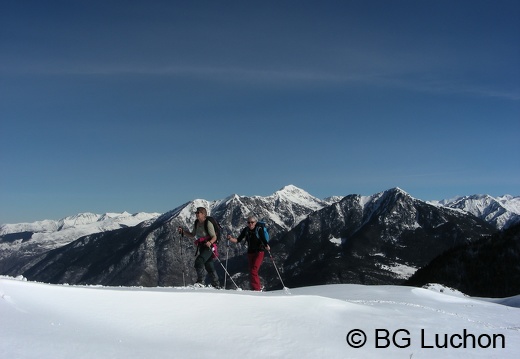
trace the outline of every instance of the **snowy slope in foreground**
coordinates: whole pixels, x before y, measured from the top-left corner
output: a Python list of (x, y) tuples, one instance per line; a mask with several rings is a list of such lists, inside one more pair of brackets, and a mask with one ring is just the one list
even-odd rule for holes
[[(118, 288), (51, 285), (0, 277), (0, 352), (4, 358), (155, 358), (431, 358), (490, 357), (511, 358), (520, 355), (520, 309), (464, 296), (460, 294), (408, 287), (386, 286), (332, 285), (292, 289), (290, 294), (280, 291), (262, 293), (176, 288)], [(346, 339), (353, 329), (363, 330), (368, 338), (364, 347), (355, 349), (349, 346)], [(448, 349), (436, 348), (435, 337), (444, 343), (444, 334), (454, 338)], [(461, 344), (463, 335), (471, 335), (482, 341), (473, 348), (471, 339), (467, 339), (465, 348), (452, 348)], [(361, 339), (360, 332), (350, 337), (357, 343)], [(396, 344), (391, 343), (392, 334), (399, 330), (395, 336)], [(386, 331), (390, 332), (389, 340), (384, 339)]]

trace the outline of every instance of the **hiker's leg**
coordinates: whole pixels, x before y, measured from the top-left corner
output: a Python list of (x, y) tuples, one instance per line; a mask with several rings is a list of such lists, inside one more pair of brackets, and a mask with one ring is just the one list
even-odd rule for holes
[(264, 252), (251, 253), (248, 253), (249, 265), (250, 279), (251, 289), (255, 291), (261, 291), (261, 285), (259, 275), (258, 273), (264, 257)]
[(209, 249), (205, 248), (201, 248), (198, 256), (195, 261), (195, 267), (197, 274), (197, 282), (201, 283), (205, 283), (204, 282), (205, 275), (204, 270), (206, 266), (206, 262), (209, 260), (212, 255), (212, 253)]
[(206, 270), (210, 276), (212, 283), (212, 285), (216, 287), (220, 287), (220, 283), (218, 275), (214, 265), (214, 259), (210, 257), (206, 262), (205, 265)]
[(194, 266), (196, 271), (197, 277), (197, 283), (201, 283), (201, 285), (204, 281), (204, 258), (199, 254), (195, 260)]

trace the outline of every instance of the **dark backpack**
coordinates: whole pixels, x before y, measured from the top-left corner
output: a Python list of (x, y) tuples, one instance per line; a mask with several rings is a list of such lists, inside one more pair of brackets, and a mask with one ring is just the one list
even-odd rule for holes
[[(221, 237), (222, 229), (218, 221), (214, 218), (210, 216), (207, 216), (205, 221), (204, 224), (205, 231), (209, 234), (208, 227), (208, 221), (212, 221), (211, 222), (213, 225), (215, 231), (216, 237), (217, 238), (216, 243), (217, 243), (220, 241)], [(198, 218), (195, 222), (195, 226), (198, 222)]]
[[(216, 237), (217, 238), (215, 243), (213, 243), (212, 248), (213, 253), (212, 258), (218, 257), (218, 249), (216, 244), (220, 241), (222, 230), (222, 229), (218, 221), (214, 218), (210, 216), (207, 216), (205, 221), (204, 223), (204, 227), (207, 234), (209, 235), (208, 226), (208, 220), (209, 222), (210, 220), (213, 225), (215, 231)], [(194, 242), (197, 244), (197, 249), (195, 255), (197, 255), (199, 251), (199, 246), (201, 246), (207, 239), (208, 241), (210, 237), (204, 237)], [(195, 219), (195, 226), (196, 226), (198, 222), (198, 218), (196, 221)]]
[(263, 231), (264, 237), (268, 243), (270, 239), (268, 229), (265, 222), (261, 221), (258, 221), (255, 227), (255, 234), (258, 239), (260, 239), (260, 231)]

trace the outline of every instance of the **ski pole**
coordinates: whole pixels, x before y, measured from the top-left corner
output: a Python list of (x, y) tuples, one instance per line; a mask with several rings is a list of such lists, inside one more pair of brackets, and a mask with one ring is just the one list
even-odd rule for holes
[(183, 252), (183, 248), (182, 250), (183, 244), (184, 233), (182, 230), (180, 240), (180, 249), (182, 265), (183, 284), (184, 288), (186, 286), (185, 275), (185, 264)]
[(289, 289), (286, 287), (283, 281), (279, 271), (276, 265), (273, 257), (270, 251), (266, 249), (269, 254), (270, 257), (277, 273), (283, 287), (284, 291), (288, 292)]
[(230, 280), (232, 281), (235, 286), (237, 290), (240, 289), (233, 279), (232, 278), (228, 271), (227, 270), (224, 266), (223, 264), (217, 256), (215, 256), (215, 257), (220, 264), (224, 270), (227, 276), (229, 276)]
[[(229, 250), (229, 241), (226, 241), (226, 262), (225, 269), (227, 273), (228, 264)], [(224, 288), (226, 288), (226, 282), (227, 276), (225, 276), (224, 281)]]

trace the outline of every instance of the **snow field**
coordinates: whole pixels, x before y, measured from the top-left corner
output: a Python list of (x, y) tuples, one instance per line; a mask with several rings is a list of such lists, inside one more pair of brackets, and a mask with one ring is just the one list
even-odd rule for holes
[[(291, 294), (281, 291), (259, 293), (247, 291), (228, 291), (209, 289), (163, 288), (123, 288), (53, 285), (0, 277), (0, 352), (3, 358), (221, 358), (378, 358), (455, 358), (463, 354), (473, 358), (512, 357), (520, 354), (520, 309), (469, 297), (437, 287), (431, 289), (391, 286), (333, 285), (291, 289)], [(457, 348), (436, 348), (436, 335), (443, 341), (444, 335), (463, 334), (464, 330), (484, 339), (498, 333), (505, 338), (506, 348), (475, 347)], [(360, 348), (353, 348), (347, 343), (346, 335), (354, 329), (362, 330), (366, 335), (366, 344)], [(455, 336), (454, 346), (460, 342)]]

